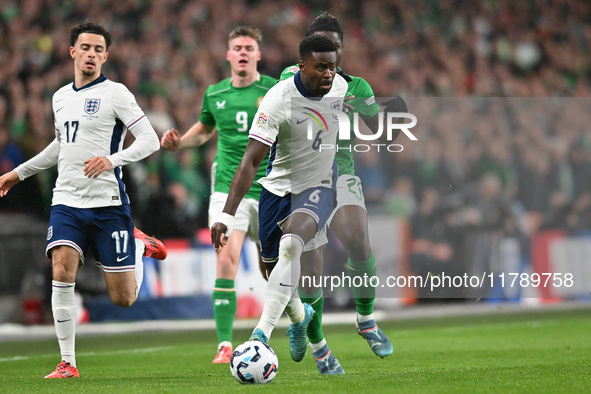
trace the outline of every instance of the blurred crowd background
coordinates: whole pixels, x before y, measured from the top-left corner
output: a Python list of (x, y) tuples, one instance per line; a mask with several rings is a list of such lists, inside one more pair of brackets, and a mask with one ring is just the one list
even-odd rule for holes
[[(367, 79), (378, 97), (402, 96), (409, 102), (409, 111), (418, 115), (419, 124), (414, 130), (420, 142), (407, 145), (402, 153), (370, 153), (358, 155), (357, 166), (370, 212), (385, 212), (409, 221), (413, 239), (411, 249), (417, 270), (433, 261), (451, 261), (473, 244), (475, 234), (511, 234), (520, 239), (527, 254), (527, 239), (541, 228), (560, 228), (574, 234), (591, 230), (591, 138), (588, 99), (591, 93), (591, 2), (574, 0), (362, 0), (278, 1), (256, 0), (104, 0), (4, 0), (0, 5), (0, 173), (5, 173), (42, 150), (54, 137), (51, 103), (52, 92), (73, 80), (73, 65), (69, 55), (68, 33), (71, 26), (87, 16), (107, 27), (115, 37), (103, 72), (110, 79), (124, 83), (133, 92), (159, 134), (174, 126), (183, 133), (198, 119), (205, 87), (230, 76), (226, 55), (228, 32), (240, 25), (256, 26), (264, 33), (259, 71), (278, 78), (283, 68), (298, 62), (298, 45), (311, 21), (324, 9), (338, 18), (345, 32), (342, 67), (347, 73)], [(215, 140), (198, 149), (176, 152), (160, 151), (144, 161), (124, 168), (135, 221), (146, 232), (165, 238), (192, 238), (198, 228), (206, 227), (210, 167), (215, 154)], [(18, 185), (8, 197), (0, 200), (0, 213), (22, 212), (47, 219), (55, 173), (47, 171)], [(479, 112), (472, 107), (476, 97), (498, 97)], [(440, 106), (436, 122), (424, 117)], [(452, 98), (453, 109), (445, 111), (446, 100)]]

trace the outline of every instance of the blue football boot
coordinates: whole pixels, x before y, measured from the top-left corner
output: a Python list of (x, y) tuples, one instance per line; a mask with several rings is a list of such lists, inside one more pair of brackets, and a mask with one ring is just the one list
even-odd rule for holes
[(382, 358), (392, 355), (393, 351), (393, 345), (386, 335), (377, 325), (374, 319), (368, 321), (362, 322), (357, 321), (356, 323), (357, 333), (366, 339), (373, 352), (378, 356)]
[(309, 304), (304, 303), (304, 317), (303, 321), (294, 324), (290, 324), (290, 328), (288, 329), (287, 334), (290, 338), (290, 353), (293, 360), (297, 362), (301, 361), (305, 355), (306, 349), (308, 344), (307, 335), (307, 328), (315, 312)]
[(324, 345), (323, 347), (313, 352), (313, 355), (320, 373), (328, 375), (339, 375), (346, 374), (339, 362), (329, 349), (328, 345)]

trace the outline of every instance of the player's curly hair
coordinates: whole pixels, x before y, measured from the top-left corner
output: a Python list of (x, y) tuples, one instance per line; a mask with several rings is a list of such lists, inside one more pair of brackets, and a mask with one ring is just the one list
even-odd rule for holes
[(260, 45), (262, 40), (262, 33), (260, 29), (246, 26), (239, 26), (232, 31), (229, 35), (229, 41), (230, 41), (238, 37), (242, 37), (244, 36), (249, 37), (253, 39)]
[(314, 52), (336, 52), (337, 49), (333, 41), (326, 37), (321, 35), (313, 35), (303, 39), (299, 45), (300, 59), (304, 60), (310, 55)]
[(306, 32), (306, 36), (309, 36), (317, 32), (324, 32), (328, 31), (337, 33), (342, 43), (343, 41), (343, 31), (337, 19), (328, 12), (322, 12), (312, 23), (309, 27)]
[(88, 33), (100, 35), (104, 37), (106, 44), (106, 49), (108, 49), (112, 41), (112, 37), (111, 33), (106, 30), (102, 25), (96, 23), (89, 19), (85, 19), (85, 20), (73, 26), (70, 32), (70, 46), (74, 46), (79, 37), (83, 33)]

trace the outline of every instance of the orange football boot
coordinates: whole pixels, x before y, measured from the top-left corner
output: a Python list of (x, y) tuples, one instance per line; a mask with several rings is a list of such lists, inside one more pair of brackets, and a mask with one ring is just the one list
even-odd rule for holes
[(233, 352), (230, 346), (222, 346), (219, 350), (212, 362), (213, 363), (230, 363), (231, 357)]
[(79, 372), (77, 368), (72, 366), (68, 363), (66, 361), (62, 361), (59, 365), (58, 363), (56, 370), (44, 377), (45, 379), (58, 378), (68, 378), (79, 377)]
[(134, 227), (134, 234), (135, 238), (139, 239), (143, 242), (145, 246), (145, 250), (144, 255), (147, 257), (152, 257), (159, 260), (164, 260), (167, 256), (167, 250), (163, 243), (159, 240), (153, 237), (150, 237), (140, 230)]

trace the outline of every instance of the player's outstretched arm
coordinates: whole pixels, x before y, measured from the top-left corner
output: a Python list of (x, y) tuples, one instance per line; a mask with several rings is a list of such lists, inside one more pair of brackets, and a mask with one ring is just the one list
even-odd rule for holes
[(227, 200), (222, 213), (219, 217), (215, 218), (211, 229), (212, 243), (217, 251), (218, 249), (226, 244), (226, 237), (230, 235), (233, 225), (233, 218), (240, 202), (252, 185), (254, 181), (260, 165), (266, 156), (270, 147), (254, 139), (250, 139), (241, 162), (235, 174), (230, 187)]
[(18, 183), (21, 180), (15, 170), (13, 170), (1, 176), (0, 177), (0, 197), (4, 197), (7, 193), (11, 187)]
[(209, 140), (212, 136), (215, 129), (214, 125), (206, 125), (199, 121), (198, 120), (182, 137), (179, 132), (179, 131), (173, 128), (166, 131), (161, 139), (161, 146), (166, 149), (172, 150), (176, 150), (200, 146)]

